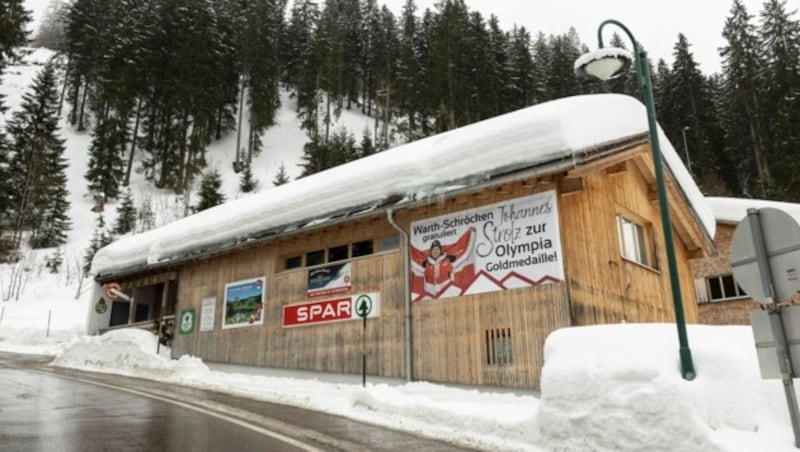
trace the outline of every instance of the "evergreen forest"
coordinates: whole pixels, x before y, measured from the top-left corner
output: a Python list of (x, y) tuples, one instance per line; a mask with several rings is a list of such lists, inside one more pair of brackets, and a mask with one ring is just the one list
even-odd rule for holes
[[(262, 134), (274, 124), (283, 89), (290, 92), (308, 141), (303, 150), (303, 176), (407, 142), (556, 98), (589, 93), (614, 92), (641, 97), (634, 72), (605, 84), (580, 80), (574, 75), (573, 62), (595, 44), (583, 44), (573, 29), (553, 36), (516, 26), (505, 30), (496, 18), (470, 9), (467, 0), (440, 0), (433, 9), (420, 10), (413, 0), (407, 0), (398, 16), (374, 0), (75, 0), (52, 12), (39, 34), (41, 42), (59, 53), (40, 75), (22, 108), (0, 132), (0, 211), (5, 247), (18, 247), (22, 230), (31, 231), (31, 247), (56, 246), (63, 242), (63, 230), (69, 227), (63, 183), (63, 147), (54, 131), (59, 115), (65, 115), (74, 128), (91, 134), (90, 163), (85, 177), (89, 191), (106, 200), (125, 198), (131, 171), (142, 171), (155, 187), (187, 192), (193, 180), (203, 179), (203, 209), (224, 201), (214, 196), (218, 176), (207, 168), (207, 145), (225, 134), (237, 134), (235, 169), (242, 172), (242, 192), (256, 188), (248, 164), (262, 151)], [(800, 19), (784, 0), (766, 0), (761, 11), (748, 11), (739, 0), (732, 0), (724, 28), (721, 73), (702, 74), (685, 35), (676, 36), (672, 64), (650, 60), (659, 122), (705, 194), (793, 201), (800, 200), (800, 31)], [(17, 24), (28, 20), (19, 0), (0, 0), (0, 63), (26, 41)], [(374, 126), (359, 142), (351, 131), (332, 128), (333, 119), (347, 108), (374, 117)], [(619, 35), (609, 36), (606, 45), (630, 47)], [(289, 182), (283, 168), (274, 185)]]

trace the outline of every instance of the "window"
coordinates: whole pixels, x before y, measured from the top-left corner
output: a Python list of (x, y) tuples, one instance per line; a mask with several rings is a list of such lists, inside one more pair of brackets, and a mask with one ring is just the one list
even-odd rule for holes
[(513, 364), (513, 346), (511, 328), (500, 328), (498, 329), (490, 329), (485, 331), (485, 337), (487, 349), (486, 363), (489, 365), (497, 365), (501, 366)]
[(390, 237), (384, 237), (379, 240), (379, 251), (383, 251), (399, 249), (400, 245), (400, 240), (399, 236), (392, 236)]
[(348, 259), (349, 255), (349, 245), (342, 245), (328, 249), (328, 262), (331, 262)]
[(652, 240), (651, 228), (645, 226), (621, 215), (617, 215), (617, 222), (621, 253), (623, 258), (652, 268), (656, 268), (655, 249)]
[(294, 256), (285, 259), (284, 268), (287, 269), (291, 269), (300, 267), (302, 264), (302, 256)]
[(367, 255), (373, 254), (373, 242), (374, 241), (370, 240), (363, 241), (352, 243), (352, 257), (366, 256)]
[(325, 263), (325, 251), (323, 248), (322, 250), (318, 250), (310, 252), (306, 254), (306, 266), (312, 266), (321, 264)]
[[(341, 261), (354, 258), (371, 255), (375, 252), (375, 240), (369, 239), (324, 249), (319, 249), (305, 254), (305, 263), (302, 255), (297, 256), (285, 257), (283, 261), (283, 270), (288, 270), (304, 266), (308, 267), (325, 264), (325, 263)], [(382, 239), (378, 240), (378, 246), (381, 251), (399, 249), (399, 237), (387, 237)]]
[(698, 280), (698, 302), (718, 301), (746, 297), (747, 295), (736, 282), (732, 274), (710, 277)]

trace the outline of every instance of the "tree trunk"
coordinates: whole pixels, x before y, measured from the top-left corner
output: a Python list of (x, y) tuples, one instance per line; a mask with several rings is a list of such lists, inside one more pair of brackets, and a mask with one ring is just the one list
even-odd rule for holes
[(84, 88), (80, 107), (79, 112), (78, 124), (77, 131), (85, 131), (84, 119), (84, 115), (86, 99), (88, 94), (88, 84)]
[(139, 122), (140, 123), (141, 108), (142, 98), (140, 97), (137, 102), (135, 123), (131, 139), (131, 147), (129, 155), (125, 178), (122, 186), (129, 186), (131, 173), (134, 159), (134, 155), (137, 141)]

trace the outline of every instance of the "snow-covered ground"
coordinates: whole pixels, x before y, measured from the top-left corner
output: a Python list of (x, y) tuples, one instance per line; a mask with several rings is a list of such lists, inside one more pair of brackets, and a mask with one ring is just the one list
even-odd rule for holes
[[(25, 252), (19, 264), (0, 266), (0, 301), (0, 325), (0, 350), (53, 355), (53, 365), (138, 376), (206, 388), (348, 416), (488, 450), (709, 451), (795, 451), (791, 426), (780, 381), (760, 379), (750, 327), (689, 326), (689, 337), (698, 376), (693, 382), (680, 379), (675, 325), (651, 324), (626, 324), (563, 329), (552, 334), (547, 342), (541, 392), (456, 387), (445, 385), (369, 378), (365, 389), (356, 377), (205, 364), (195, 357), (157, 356), (155, 337), (142, 331), (121, 331), (98, 337), (85, 337), (90, 284), (77, 273), (95, 221), (84, 178), (90, 134), (73, 132), (62, 120), (62, 133), (67, 142), (73, 227), (63, 251), (66, 260), (59, 274), (48, 273), (42, 258), (55, 250)], [(281, 161), (295, 177), (304, 135), (297, 126), (288, 98), (278, 116), (280, 124), (265, 136), (266, 151), (255, 160), (255, 171), (266, 188)], [(49, 52), (37, 49), (22, 65), (9, 66), (0, 84), (10, 110), (0, 121), (6, 121)], [(222, 170), (228, 199), (235, 198), (238, 180), (231, 170), (234, 136), (212, 145), (209, 158)], [(173, 194), (149, 188), (138, 173), (133, 181), (134, 196), (152, 196), (163, 225), (180, 201)], [(371, 120), (349, 112), (342, 119), (356, 135)], [(114, 203), (106, 208), (106, 222), (113, 223)]]
[(676, 328), (671, 324), (624, 324), (569, 328), (556, 331), (547, 339), (541, 393), (491, 388), (455, 386), (367, 377), (367, 387), (362, 387), (358, 375), (338, 375), (202, 363), (199, 357), (182, 356), (171, 360), (163, 346), (157, 356), (155, 336), (142, 330), (115, 331), (102, 336), (71, 336), (71, 329), (51, 331), (51, 338), (46, 340), (42, 319), (26, 325), (24, 338), (15, 336), (15, 317), (0, 322), (0, 350), (53, 355), (51, 365), (139, 377), (219, 391), (245, 397), (313, 409), (417, 433), (484, 450), (518, 451), (770, 451), (775, 452), (796, 450), (787, 408), (780, 380), (761, 380), (750, 327), (689, 325), (688, 332), (698, 378), (687, 382), (680, 377)]

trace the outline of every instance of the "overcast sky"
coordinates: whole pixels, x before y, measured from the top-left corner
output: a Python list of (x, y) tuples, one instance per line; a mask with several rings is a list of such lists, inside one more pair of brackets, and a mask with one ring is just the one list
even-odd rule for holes
[[(625, 24), (641, 44), (647, 49), (654, 64), (661, 58), (671, 64), (673, 48), (681, 31), (692, 45), (691, 50), (702, 71), (707, 74), (720, 71), (720, 61), (717, 49), (725, 44), (721, 35), (725, 20), (729, 16), (733, 0), (676, 0), (655, 2), (643, 0), (607, 0), (603, 2), (590, 0), (465, 0), (470, 10), (478, 10), (487, 17), (494, 13), (505, 30), (510, 30), (514, 24), (523, 25), (535, 35), (540, 31), (546, 34), (564, 34), (574, 25), (582, 41), (592, 49), (596, 48), (596, 29), (603, 20), (613, 18)], [(758, 16), (763, 0), (742, 0), (750, 14)], [(399, 15), (405, 0), (379, 0)], [(418, 17), (425, 8), (432, 7), (438, 0), (416, 0)], [(607, 43), (613, 31), (622, 31), (610, 25), (604, 29), (604, 39)], [(800, 6), (800, 0), (789, 0), (787, 9), (792, 10)]]

